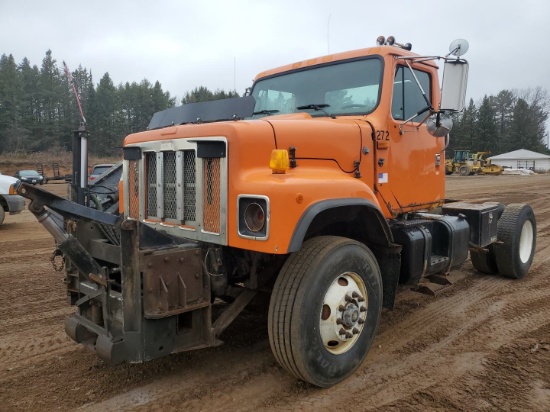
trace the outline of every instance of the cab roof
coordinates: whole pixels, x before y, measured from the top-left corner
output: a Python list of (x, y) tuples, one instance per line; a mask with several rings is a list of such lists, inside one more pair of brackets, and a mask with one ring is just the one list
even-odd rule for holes
[[(322, 56), (289, 64), (261, 72), (255, 77), (254, 82), (262, 78), (271, 76), (290, 71), (318, 65), (346, 60), (374, 55), (386, 56), (389, 55), (409, 57), (417, 57), (420, 55), (395, 46), (377, 46), (375, 47), (365, 48)], [(422, 62), (435, 68), (439, 67), (432, 61)]]

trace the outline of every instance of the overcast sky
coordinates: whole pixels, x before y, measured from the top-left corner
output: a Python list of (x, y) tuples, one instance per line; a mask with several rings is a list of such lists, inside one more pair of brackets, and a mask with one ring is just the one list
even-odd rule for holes
[(485, 94), (495, 94), (504, 89), (522, 89), (540, 86), (550, 90), (550, 54), (546, 49), (550, 36), (550, 0), (465, 0), (455, 1), (397, 0), (391, 1), (345, 0), (331, 1), (267, 0), (204, 0), (200, 1), (170, 0), (90, 0), (0, 0), (0, 54), (12, 54), (18, 64), (25, 57), (40, 67), (46, 51), (50, 48), (59, 65), (65, 60), (72, 71), (79, 65), (92, 70), (95, 84), (107, 71), (115, 84), (143, 80), (160, 81), (162, 87), (180, 100), (184, 93), (202, 84), (210, 89), (237, 90), (241, 95), (257, 73), (270, 68), (326, 54), (373, 46), (378, 35), (394, 35), (398, 42), (411, 42), (415, 52), (422, 54), (447, 54), (450, 42), (457, 38), (467, 39), (471, 50), (464, 56), (470, 63), (468, 95), (478, 101)]

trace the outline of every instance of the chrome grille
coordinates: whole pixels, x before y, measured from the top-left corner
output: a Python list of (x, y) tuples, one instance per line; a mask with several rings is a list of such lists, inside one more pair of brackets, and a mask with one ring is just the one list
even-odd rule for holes
[(160, 219), (193, 227), (196, 223), (196, 176), (196, 162), (194, 150), (181, 150), (178, 151), (147, 152), (145, 156), (147, 181), (147, 199), (146, 218)]
[(222, 142), (226, 145), (226, 140), (222, 136), (218, 139), (178, 139), (144, 142), (139, 145), (141, 152), (141, 160), (125, 160), (125, 173), (124, 188), (126, 194), (124, 204), (127, 216), (141, 220), (146, 224), (176, 237), (227, 245), (227, 222), (228, 164), (226, 154), (215, 157), (219, 152), (210, 150), (214, 145), (201, 142)]

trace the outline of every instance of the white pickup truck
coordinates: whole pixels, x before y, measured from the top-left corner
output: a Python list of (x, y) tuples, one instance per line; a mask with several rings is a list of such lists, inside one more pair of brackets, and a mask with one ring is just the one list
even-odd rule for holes
[(15, 189), (15, 183), (19, 180), (13, 177), (0, 174), (0, 226), (3, 222), (5, 217), (6, 212), (10, 214), (16, 214), (20, 213), (23, 209), (25, 204), (24, 198), (16, 194)]

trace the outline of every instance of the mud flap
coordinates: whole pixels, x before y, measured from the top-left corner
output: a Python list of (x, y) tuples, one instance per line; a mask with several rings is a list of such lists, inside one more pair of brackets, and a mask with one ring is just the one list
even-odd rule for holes
[(393, 310), (395, 303), (395, 299), (400, 275), (401, 261), (401, 251), (402, 247), (399, 245), (393, 244), (389, 247), (381, 248), (371, 245), (370, 247), (376, 257), (381, 273), (383, 288), (383, 308)]

